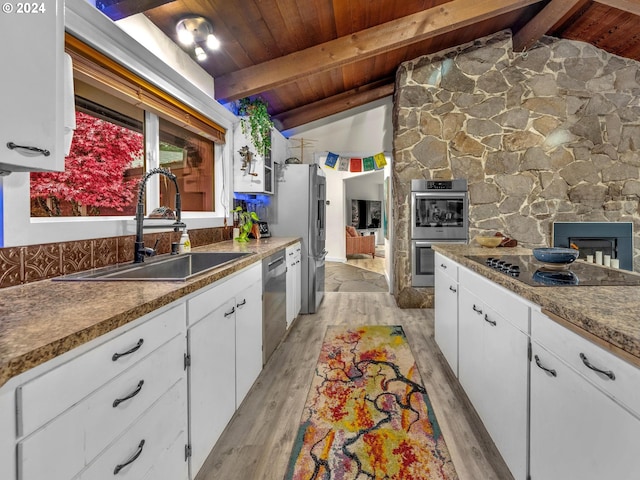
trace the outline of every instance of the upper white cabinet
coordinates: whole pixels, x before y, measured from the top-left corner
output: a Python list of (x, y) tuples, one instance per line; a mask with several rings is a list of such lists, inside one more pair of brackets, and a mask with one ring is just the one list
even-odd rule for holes
[[(283, 163), (288, 153), (287, 141), (282, 134), (275, 129), (272, 129), (271, 138), (271, 150), (264, 155), (258, 153), (249, 136), (242, 133), (241, 125), (235, 126), (234, 139), (235, 150), (233, 154), (234, 161), (233, 165), (234, 191), (245, 193), (259, 193), (274, 194), (274, 162)], [(251, 156), (247, 157), (241, 150), (247, 146)]]
[(0, 26), (4, 40), (0, 45), (0, 63), (2, 67), (2, 90), (0, 94), (0, 171), (64, 171), (64, 102), (74, 100), (64, 93), (64, 0), (50, 0), (39, 2), (8, 2), (3, 5), (3, 11), (0, 15)]
[(435, 293), (437, 300), (435, 304), (435, 340), (452, 370), (454, 374), (458, 376), (458, 267), (456, 263), (436, 252), (435, 257)]

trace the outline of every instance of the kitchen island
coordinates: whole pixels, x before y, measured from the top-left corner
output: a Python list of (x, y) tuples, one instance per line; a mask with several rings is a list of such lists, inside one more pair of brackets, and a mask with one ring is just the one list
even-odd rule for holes
[[(605, 478), (636, 480), (640, 471), (640, 459), (634, 446), (640, 434), (640, 339), (638, 275), (587, 264), (579, 260), (565, 272), (564, 277), (580, 276), (575, 272), (588, 271), (605, 283), (621, 281), (637, 285), (596, 286), (574, 285), (551, 286), (536, 284), (537, 277), (545, 268), (531, 257), (532, 250), (500, 248), (491, 249), (464, 245), (434, 245), (436, 277), (435, 294), (435, 340), (516, 480), (564, 480), (571, 478), (590, 480)], [(512, 265), (519, 265), (521, 274), (511, 276), (485, 264), (488, 257), (500, 258)]]

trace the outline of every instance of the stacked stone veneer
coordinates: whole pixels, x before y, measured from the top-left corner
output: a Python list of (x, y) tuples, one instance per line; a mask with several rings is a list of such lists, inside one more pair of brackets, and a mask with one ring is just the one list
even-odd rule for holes
[(435, 179), (467, 178), (469, 186), (471, 240), (476, 234), (501, 232), (528, 247), (550, 245), (553, 221), (622, 221), (634, 223), (634, 263), (636, 272), (640, 270), (638, 251), (640, 178), (640, 63), (615, 56), (585, 43), (545, 37), (525, 54), (513, 52), (510, 32), (502, 32), (454, 49), (403, 63), (397, 72), (393, 119), (394, 127), (393, 203), (396, 229), (393, 264), (396, 302), (402, 307), (432, 306), (432, 289), (411, 289), (410, 260), (410, 180), (414, 178)]

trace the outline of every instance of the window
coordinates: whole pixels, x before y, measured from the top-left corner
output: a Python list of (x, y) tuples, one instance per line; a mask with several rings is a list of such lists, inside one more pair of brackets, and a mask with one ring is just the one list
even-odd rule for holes
[[(183, 211), (210, 212), (215, 211), (214, 184), (214, 142), (224, 142), (224, 130), (209, 120), (72, 37), (67, 36), (67, 50), (74, 59), (74, 85), (76, 96), (76, 128), (70, 154), (65, 161), (65, 172), (31, 173), (31, 216), (134, 216), (139, 181), (147, 170), (145, 146), (159, 145), (159, 166), (168, 169), (177, 176), (181, 195)], [(175, 192), (172, 182), (160, 181), (159, 199), (150, 203), (173, 207)], [(145, 113), (158, 120), (159, 131), (144, 128)]]

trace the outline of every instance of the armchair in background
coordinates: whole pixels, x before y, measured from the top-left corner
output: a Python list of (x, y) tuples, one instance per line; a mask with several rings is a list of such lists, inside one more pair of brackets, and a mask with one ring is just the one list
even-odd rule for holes
[(346, 226), (346, 255), (361, 254), (371, 254), (373, 259), (375, 257), (375, 236), (373, 235), (361, 236), (353, 226)]

